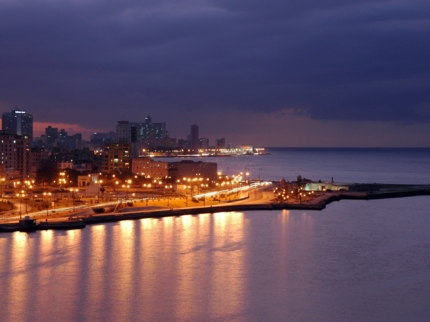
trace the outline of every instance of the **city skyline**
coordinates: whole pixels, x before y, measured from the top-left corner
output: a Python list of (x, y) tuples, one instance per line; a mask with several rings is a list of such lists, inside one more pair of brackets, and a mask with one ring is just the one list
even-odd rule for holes
[(204, 136), (214, 138), (222, 134), (236, 145), (250, 143), (261, 146), (430, 147), (430, 95), (426, 85), (430, 76), (430, 64), (427, 59), (430, 49), (428, 44), (430, 4), (419, 0), (370, 2), (362, 0), (341, 1), (236, 2), (210, 1), (202, 2), (184, 1), (179, 5), (171, 0), (160, 3), (127, 1), (107, 3), (101, 1), (83, 2), (67, 2), (52, 6), (49, 2), (37, 0), (30, 4), (22, 1), (0, 1), (1, 37), (0, 69), (3, 75), (0, 85), (0, 111), (5, 112), (17, 107), (40, 117), (34, 122), (35, 134), (45, 124), (81, 133), (88, 137), (91, 132), (108, 132), (118, 119), (142, 119), (147, 114), (168, 124), (172, 137), (182, 137), (185, 128), (197, 123), (205, 132)]
[[(294, 133), (307, 141), (293, 141), (287, 145), (275, 144), (279, 141), (270, 141), (266, 144), (258, 138), (260, 132), (256, 131), (248, 134), (240, 133), (234, 133), (236, 136), (230, 140), (229, 138), (228, 142), (239, 142), (232, 145), (252, 144), (255, 146), (277, 147), (275, 146), (306, 147), (428, 147), (427, 139), (424, 135), (426, 126), (422, 124), (415, 127), (408, 133), (408, 138), (404, 137), (403, 132), (395, 132), (398, 126), (407, 128), (407, 125), (398, 125), (386, 123), (381, 126), (376, 122), (366, 122), (358, 123), (350, 121), (343, 122), (342, 124), (330, 121), (322, 122), (293, 117), (282, 124), (275, 124), (267, 121), (267, 126), (275, 130), (278, 134), (282, 126), (288, 126), (290, 129), (289, 134), (294, 136)], [(103, 133), (111, 131), (115, 131), (115, 126), (99, 129), (85, 128), (78, 124), (71, 124), (63, 122), (43, 122), (33, 121), (34, 138), (44, 134), (46, 129), (49, 126), (60, 129), (64, 129), (71, 134), (83, 133), (83, 139), (88, 140), (92, 134), (99, 132)], [(205, 132), (205, 137), (211, 137), (211, 145), (216, 145), (216, 139), (224, 135), (206, 127)], [(344, 138), (337, 129), (351, 131), (355, 133), (361, 130), (364, 131), (358, 136)], [(186, 137), (189, 131), (186, 129), (191, 125), (187, 124), (183, 129), (175, 131), (180, 133), (178, 138)], [(262, 120), (255, 117), (251, 122), (253, 128), (257, 127)], [(337, 130), (330, 133), (325, 133), (325, 137), (321, 137), (319, 133), (326, 131), (328, 127)], [(373, 144), (362, 144), (363, 141), (374, 142)], [(319, 144), (313, 139), (315, 138), (319, 139)], [(168, 128), (178, 128), (173, 125)], [(411, 144), (410, 137), (415, 144)], [(281, 113), (281, 118), (286, 116)]]

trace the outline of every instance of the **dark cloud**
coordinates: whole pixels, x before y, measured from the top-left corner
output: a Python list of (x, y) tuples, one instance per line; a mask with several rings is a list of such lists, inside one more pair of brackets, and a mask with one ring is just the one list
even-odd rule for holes
[(428, 87), (430, 75), (430, 2), (417, 0), (401, 1), (347, 1), (323, 0), (293, 1), (257, 0), (235, 1), (60, 1), (0, 1), (0, 101), (4, 110), (18, 104), (45, 121), (68, 121), (89, 126), (112, 128), (119, 118), (131, 119), (135, 113), (163, 113), (167, 122), (189, 123), (188, 111), (205, 109), (209, 112), (235, 110), (271, 113), (291, 107), (313, 119), (394, 121), (401, 123), (430, 122), (430, 91)]

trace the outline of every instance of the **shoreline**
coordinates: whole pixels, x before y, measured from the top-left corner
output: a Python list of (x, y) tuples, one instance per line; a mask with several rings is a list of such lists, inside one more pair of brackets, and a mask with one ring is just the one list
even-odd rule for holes
[(368, 200), (387, 199), (409, 197), (430, 195), (430, 190), (418, 190), (416, 191), (411, 191), (391, 192), (374, 194), (362, 193), (352, 193), (344, 192), (327, 194), (323, 199), (316, 203), (262, 203), (231, 205), (225, 205), (206, 207), (201, 207), (169, 209), (164, 209), (148, 211), (140, 211), (138, 212), (132, 211), (121, 213), (98, 215), (81, 219), (87, 224), (99, 222), (101, 223), (105, 220), (109, 220), (109, 222), (133, 219), (154, 218), (160, 218), (170, 216), (192, 215), (210, 213), (240, 211), (275, 210), (316, 210), (320, 211), (333, 202), (344, 200)]
[(230, 212), (236, 211), (281, 210), (307, 210), (320, 211), (333, 202), (344, 200), (370, 200), (387, 199), (430, 195), (430, 186), (419, 186), (420, 188), (411, 189), (409, 185), (398, 191), (381, 192), (377, 191), (355, 192), (347, 191), (325, 192), (314, 199), (307, 202), (297, 203), (288, 203), (274, 202), (271, 200), (263, 202), (248, 200), (243, 200), (238, 204), (231, 203), (219, 205), (191, 207), (183, 208), (173, 208), (163, 207), (159, 209), (141, 210), (134, 210), (130, 207), (130, 211), (111, 213), (93, 214), (70, 220), (73, 216), (61, 217), (49, 222), (32, 219), (28, 219), (27, 223), (32, 222), (29, 226), (18, 223), (10, 223), (0, 224), (0, 232), (31, 231), (53, 229), (60, 229), (64, 230), (73, 229), (82, 229), (87, 225), (98, 224), (128, 220), (135, 220), (149, 218), (158, 218), (187, 215), (195, 215), (207, 213)]

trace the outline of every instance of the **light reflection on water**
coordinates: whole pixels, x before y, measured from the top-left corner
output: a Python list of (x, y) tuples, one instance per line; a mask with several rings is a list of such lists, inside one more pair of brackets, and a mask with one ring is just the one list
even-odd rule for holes
[(9, 301), (10, 316), (12, 317), (17, 315), (21, 312), (25, 310), (28, 295), (25, 291), (25, 288), (29, 283), (28, 279), (32, 277), (27, 272), (27, 263), (29, 251), (33, 250), (26, 233), (15, 233), (12, 240), (12, 252), (11, 269), (17, 271), (17, 274), (13, 275), (9, 281), (8, 288), (11, 292), (11, 295)]
[[(88, 289), (86, 299), (89, 303), (93, 303), (97, 307), (103, 307), (104, 295), (106, 291), (104, 287), (108, 281), (105, 280), (105, 276), (103, 273), (106, 257), (106, 238), (107, 234), (105, 225), (96, 225), (91, 231), (92, 247), (88, 248), (90, 259), (91, 259), (88, 263), (88, 269), (90, 277), (86, 281)], [(95, 312), (93, 312), (95, 319), (93, 320), (101, 320), (101, 317)]]
[(430, 205), (430, 198), (408, 198), (367, 202), (344, 202), (332, 204), (328, 209), (318, 212), (281, 211), (277, 212), (218, 213), (121, 222), (110, 224), (89, 226), (83, 230), (61, 232), (43, 231), (30, 234), (18, 233), (0, 235), (0, 282), (3, 299), (0, 303), (1, 321), (123, 321), (132, 320), (161, 321), (391, 321), (426, 321), (430, 314), (426, 299), (430, 296), (430, 237), (427, 229), (430, 223), (426, 210)]

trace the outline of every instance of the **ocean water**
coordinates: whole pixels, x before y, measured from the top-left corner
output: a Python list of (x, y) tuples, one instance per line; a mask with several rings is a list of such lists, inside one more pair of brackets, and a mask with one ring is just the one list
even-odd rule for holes
[[(430, 149), (419, 148), (415, 149), (406, 149), (396, 148), (390, 149), (364, 148), (360, 149), (346, 148), (268, 148), (267, 151), (273, 154), (252, 157), (244, 156), (213, 158), (207, 158), (208, 162), (216, 162), (223, 174), (233, 174), (249, 172), (251, 178), (273, 180), (284, 178), (289, 181), (296, 180), (298, 175), (314, 180), (330, 181), (332, 178), (337, 182), (354, 183), (403, 183), (430, 184)], [(194, 158), (188, 158), (194, 160), (206, 160)]]
[[(322, 211), (265, 211), (221, 213), (130, 221), (90, 226), (78, 231), (0, 234), (0, 321), (430, 321), (430, 273), (430, 196), (368, 201), (343, 201), (332, 204)], [(270, 149), (273, 155), (259, 156), (226, 157), (215, 160), (223, 173), (250, 172), (250, 177), (277, 180), (283, 177), (292, 181), (297, 175), (316, 180), (334, 180), (338, 182), (430, 183), (430, 149)]]

